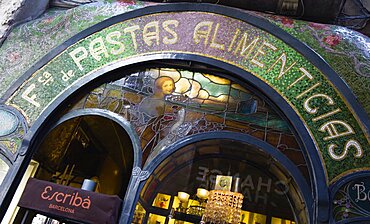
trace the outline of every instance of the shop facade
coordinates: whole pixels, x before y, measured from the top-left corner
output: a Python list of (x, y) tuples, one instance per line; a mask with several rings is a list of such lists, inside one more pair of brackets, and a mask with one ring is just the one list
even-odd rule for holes
[[(34, 162), (35, 178), (79, 188), (84, 179), (94, 179), (98, 184), (98, 193), (119, 196), (122, 200), (118, 223), (172, 223), (176, 220), (189, 223), (200, 223), (205, 203), (196, 194), (198, 188), (213, 190), (217, 174), (240, 179), (240, 192), (244, 196), (240, 223), (362, 223), (370, 220), (370, 191), (369, 123), (366, 88), (353, 89), (354, 85), (365, 86), (370, 82), (368, 77), (369, 59), (365, 49), (370, 39), (359, 35), (350, 40), (344, 35), (355, 36), (343, 28), (341, 36), (336, 35), (341, 29), (320, 24), (308, 23), (215, 5), (187, 3), (156, 5), (142, 4), (114, 5), (98, 5), (62, 16), (56, 12), (18, 30), (19, 37), (28, 32), (35, 40), (22, 39), (24, 44), (42, 40), (29, 50), (44, 57), (23, 65), (24, 72), (16, 77), (3, 78), (0, 109), (3, 124), (0, 139), (3, 170), (1, 211), (8, 208), (20, 182)], [(67, 26), (82, 26), (67, 34), (61, 44), (42, 53), (36, 48), (43, 43), (42, 32), (49, 31), (52, 38), (58, 38), (60, 31), (52, 30)], [(353, 68), (334, 68), (325, 56), (352, 49)], [(23, 54), (4, 43), (3, 49), (8, 58), (5, 66), (22, 61)], [(178, 192), (187, 192), (190, 196), (185, 205), (180, 202)], [(21, 209), (15, 219), (22, 220), (28, 213)], [(323, 49), (323, 55), (319, 55), (315, 47)], [(318, 36), (303, 38), (304, 34), (314, 34)], [(91, 25), (91, 18), (102, 21)], [(344, 60), (344, 53), (337, 60)], [(111, 11), (116, 8), (120, 13)]]

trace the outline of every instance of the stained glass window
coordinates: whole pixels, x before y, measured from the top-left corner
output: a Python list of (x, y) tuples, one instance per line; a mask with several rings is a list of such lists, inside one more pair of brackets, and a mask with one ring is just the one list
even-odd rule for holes
[(167, 68), (151, 68), (128, 74), (122, 74), (123, 78), (103, 85), (93, 90), (75, 105), (75, 108), (104, 108), (119, 114), (128, 120), (134, 127), (140, 139), (143, 152), (144, 162), (149, 161), (179, 139), (200, 133), (219, 131), (229, 131), (249, 134), (272, 145), (294, 161), (306, 177), (308, 176), (304, 158), (295, 137), (290, 130), (289, 125), (271, 106), (250, 88), (218, 75), (181, 69)]

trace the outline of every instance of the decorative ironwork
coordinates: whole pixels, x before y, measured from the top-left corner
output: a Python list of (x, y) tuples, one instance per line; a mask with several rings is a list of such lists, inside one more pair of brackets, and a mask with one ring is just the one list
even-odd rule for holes
[(150, 175), (148, 171), (142, 171), (140, 167), (134, 167), (132, 171), (132, 176), (133, 176), (137, 177), (139, 182), (148, 178), (149, 176)]

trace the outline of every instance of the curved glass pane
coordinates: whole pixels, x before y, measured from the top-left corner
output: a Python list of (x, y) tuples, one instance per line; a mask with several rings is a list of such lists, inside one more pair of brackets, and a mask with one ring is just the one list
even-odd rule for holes
[(84, 115), (68, 120), (59, 125), (48, 134), (38, 149), (33, 158), (40, 163), (39, 171), (36, 178), (53, 182), (63, 185), (80, 188), (82, 186), (84, 179), (90, 179), (96, 182), (95, 192), (113, 195), (118, 195), (122, 198), (124, 198), (130, 178), (133, 166), (133, 148), (130, 137), (124, 129), (117, 123), (107, 118), (94, 115)]
[(0, 158), (0, 185), (1, 185), (9, 169), (9, 167), (5, 161)]
[[(304, 202), (298, 189), (288, 172), (280, 165), (269, 158), (270, 156), (259, 149), (246, 143), (239, 141), (223, 139), (218, 140), (206, 140), (189, 145), (178, 150), (162, 162), (156, 169), (146, 183), (140, 194), (140, 200), (152, 214), (142, 223), (157, 223), (172, 218), (179, 221), (186, 221), (198, 224), (210, 198), (199, 196), (198, 189), (215, 190), (218, 175), (229, 176), (234, 186), (236, 178), (240, 178), (238, 191), (244, 196), (240, 223), (277, 223), (282, 220), (288, 223), (294, 223), (295, 219), (301, 223), (307, 223)], [(186, 192), (190, 197), (183, 202), (179, 201), (180, 192)], [(232, 191), (237, 189), (233, 187), (225, 191)]]

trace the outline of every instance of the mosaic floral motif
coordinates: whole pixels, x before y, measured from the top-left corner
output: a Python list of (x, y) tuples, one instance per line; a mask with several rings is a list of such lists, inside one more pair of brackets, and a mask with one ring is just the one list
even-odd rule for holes
[(20, 121), (18, 116), (13, 112), (6, 109), (0, 107), (0, 148), (10, 150), (10, 152), (14, 154), (19, 148), (21, 144), (22, 140), (27, 129), (26, 125), (24, 121)]
[[(294, 20), (287, 17), (277, 16), (271, 16), (271, 19), (275, 20), (273, 21), (278, 21), (286, 28), (294, 28), (294, 24), (295, 22)], [(263, 14), (257, 13), (257, 15), (261, 15)]]
[(18, 149), (20, 148), (22, 140), (23, 140), (24, 133), (19, 133), (19, 136), (10, 137), (5, 139), (0, 139), (0, 146), (3, 148), (8, 149), (11, 153), (15, 154)]
[(342, 38), (338, 35), (331, 35), (324, 37), (323, 40), (325, 43), (333, 47), (334, 47), (340, 43), (341, 39)]
[(229, 131), (249, 134), (269, 143), (293, 160), (303, 173), (307, 175), (307, 169), (305, 161), (293, 134), (289, 131), (289, 125), (273, 111), (269, 105), (254, 94), (241, 86), (226, 79), (214, 75), (175, 69), (163, 68), (159, 69), (151, 69), (132, 74), (126, 77), (95, 89), (77, 103), (73, 109), (86, 108), (103, 108), (108, 109), (125, 117), (135, 128), (140, 139), (144, 155), (144, 160), (153, 158), (174, 142), (184, 137), (200, 133), (218, 131)]
[(78, 33), (104, 20), (114, 16), (120, 14), (136, 9), (141, 8), (152, 3), (129, 1), (115, 1), (111, 3), (105, 2), (98, 2), (77, 7), (68, 10), (52, 9), (37, 19), (19, 26), (14, 29), (0, 48), (0, 59), (2, 63), (0, 65), (0, 96), (6, 91), (8, 87), (24, 73), (34, 64), (53, 49)]
[(325, 24), (317, 23), (313, 22), (309, 22), (308, 25), (313, 28), (319, 30), (330, 30), (330, 26)]
[(370, 81), (369, 77), (370, 71), (370, 38), (350, 29), (338, 26), (293, 20), (285, 17), (255, 13), (254, 14), (264, 18), (277, 25), (301, 41), (309, 46), (325, 59), (328, 64), (348, 83), (354, 93), (369, 115), (370, 113), (370, 105), (368, 102), (368, 93), (370, 90)]

